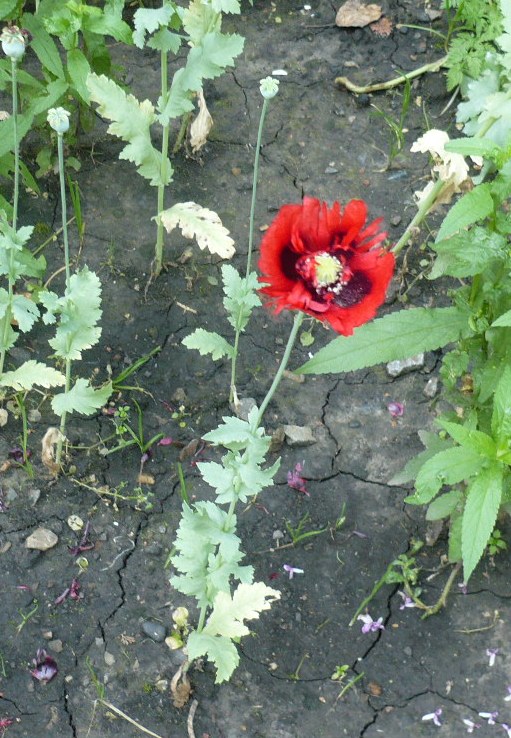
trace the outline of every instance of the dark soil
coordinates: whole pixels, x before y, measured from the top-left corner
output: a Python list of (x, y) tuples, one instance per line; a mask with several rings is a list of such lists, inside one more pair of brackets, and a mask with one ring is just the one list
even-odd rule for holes
[[(310, 427), (316, 440), (309, 448), (283, 446), (276, 484), (240, 516), (242, 538), (257, 578), (281, 590), (281, 600), (255, 624), (254, 634), (240, 645), (241, 664), (228, 685), (215, 686), (211, 666), (190, 670), (197, 707), (193, 724), (196, 738), (405, 737), (432, 735), (438, 728), (421, 716), (442, 707), (442, 736), (465, 735), (464, 718), (485, 723), (478, 736), (503, 733), (476, 714), (500, 710), (499, 722), (511, 721), (511, 710), (504, 701), (511, 678), (509, 554), (482, 561), (465, 596), (456, 585), (443, 612), (423, 622), (417, 609), (400, 609), (399, 586), (383, 586), (368, 608), (373, 618), (384, 617), (385, 631), (366, 635), (348, 622), (390, 562), (427, 534), (423, 511), (404, 504), (407, 491), (388, 482), (420, 448), (417, 430), (431, 426), (436, 403), (424, 395), (425, 384), (437, 374), (439, 355), (427, 355), (423, 368), (393, 380), (382, 367), (347, 375), (285, 379), (265, 419), (270, 432), (287, 423)], [(100, 487), (130, 495), (139, 484), (140, 453), (132, 448), (105, 457), (97, 451), (114, 429), (109, 415), (70, 419), (69, 475), (51, 480), (39, 462), (40, 441), (47, 427), (57, 423), (46, 402), (29, 429), (35, 476), (11, 466), (0, 477), (6, 511), (0, 514), (0, 717), (15, 718), (8, 736), (98, 738), (142, 736), (136, 727), (98, 705), (94, 673), (110, 702), (162, 738), (189, 737), (189, 706), (174, 708), (168, 686), (183, 657), (143, 634), (140, 625), (149, 619), (169, 627), (171, 609), (187, 602), (169, 586), (167, 562), (180, 516), (176, 445), (158, 448), (143, 469), (156, 483), (141, 487), (154, 495), (152, 511), (100, 496)], [(368, 28), (343, 31), (333, 25), (336, 7), (325, 0), (311, 0), (311, 11), (295, 0), (257, 0), (230, 24), (246, 36), (245, 52), (233, 71), (206, 85), (206, 96), (216, 125), (199, 161), (179, 153), (169, 202), (193, 200), (218, 212), (237, 242), (234, 265), (244, 269), (254, 147), (260, 105), (259, 80), (280, 67), (288, 72), (271, 106), (264, 135), (256, 225), (263, 230), (280, 206), (308, 194), (330, 201), (364, 198), (373, 217), (384, 216), (392, 240), (398, 237), (414, 214), (413, 191), (422, 188), (429, 174), (425, 158), (407, 152), (426, 125), (450, 127), (452, 111), (440, 114), (448, 100), (442, 74), (425, 76), (413, 84), (404, 151), (389, 163), (390, 132), (370, 103), (398, 118), (403, 91), (358, 98), (334, 86), (334, 77), (347, 74), (360, 83), (389, 78), (442, 56), (422, 3), (382, 1), (383, 9), (392, 22), (426, 26), (424, 30), (404, 27), (381, 39)], [(220, 262), (176, 236), (166, 246), (167, 271), (144, 292), (153, 253), (156, 193), (129, 163), (117, 160), (119, 146), (99, 120), (94, 147), (81, 150), (80, 186), (87, 234), (79, 261), (100, 273), (105, 300), (100, 346), (86, 353), (74, 371), (103, 380), (160, 346), (160, 353), (128, 380), (141, 388), (112, 398), (115, 405), (140, 403), (146, 438), (160, 432), (184, 446), (214, 427), (228, 411), (228, 365), (203, 358), (181, 346), (182, 338), (199, 325), (230, 336), (221, 303)], [(291, 316), (258, 312), (244, 337), (238, 391), (260, 402), (270, 384), (291, 324)], [(392, 310), (402, 298), (416, 305), (445, 304), (446, 296), (418, 278), (423, 257), (416, 243), (384, 309)], [(159, 64), (151, 52), (114, 50), (137, 97), (157, 99)], [(85, 553), (89, 569), (80, 577), (83, 599), (53, 604), (79, 570), (69, 549), (78, 538), (66, 523), (72, 513), (91, 521), (94, 549)], [(418, 555), (424, 600), (435, 602), (451, 570), (444, 565), (445, 534)], [(60, 228), (56, 181), (48, 181), (49, 200), (23, 201), (22, 222)], [(21, 338), (12, 354), (13, 362), (50, 355), (44, 329)], [(30, 676), (31, 661), (42, 646), (57, 660), (59, 675), (44, 687)], [(275, 550), (275, 531), (284, 532), (280, 545), (290, 543), (285, 522), (295, 526), (307, 514), (309, 529), (327, 529), (297, 546)], [(46, 552), (28, 551), (24, 541), (40, 525), (59, 535), (58, 545)], [(209, 496), (190, 457), (182, 461), (190, 496), (199, 500)], [(287, 487), (286, 472), (302, 461), (310, 497)], [(1, 460), (18, 440), (22, 424), (11, 417), (0, 438)], [(313, 348), (299, 347), (292, 358), (296, 367), (333, 336), (317, 326)], [(363, 677), (338, 701), (342, 685), (330, 679), (337, 665), (350, 666), (344, 685), (363, 672)], [(46, 247), (50, 273), (63, 263), (60, 243)], [(404, 402), (405, 414), (394, 420), (386, 407), (390, 401)], [(305, 570), (290, 581), (281, 568), (285, 562)], [(488, 667), (487, 648), (499, 648), (494, 667)], [(37, 600), (38, 608), (18, 633), (18, 626)], [(214, 458), (216, 452), (207, 447), (200, 458)]]

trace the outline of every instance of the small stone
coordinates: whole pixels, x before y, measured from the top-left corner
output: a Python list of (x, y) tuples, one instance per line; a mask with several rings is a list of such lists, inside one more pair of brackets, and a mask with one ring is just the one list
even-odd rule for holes
[(278, 453), (281, 449), (285, 440), (286, 435), (283, 427), (278, 427), (273, 433), (271, 437), (271, 441), (269, 451), (269, 453)]
[(316, 440), (309, 426), (285, 425), (283, 427), (288, 446), (293, 447), (303, 447), (312, 445), (316, 443)]
[(62, 652), (63, 648), (63, 644), (62, 640), (58, 639), (53, 640), (49, 641), (48, 646), (50, 649), (56, 653), (58, 653)]
[(163, 642), (167, 634), (167, 630), (165, 626), (158, 622), (150, 620), (142, 621), (141, 628), (143, 633), (156, 642)]
[(159, 692), (163, 693), (167, 692), (167, 691), (169, 687), (169, 681), (166, 679), (160, 679), (155, 682), (155, 687)]
[(338, 173), (339, 170), (335, 167), (331, 166), (328, 166), (324, 171), (325, 174), (334, 174)]
[(427, 397), (431, 399), (435, 397), (438, 391), (438, 377), (431, 377), (426, 384), (422, 393)]
[(420, 369), (424, 366), (424, 361), (425, 359), (424, 352), (415, 356), (402, 360), (393, 361), (387, 364), (386, 370), (388, 375), (392, 377), (397, 377), (415, 370)]
[(50, 630), (46, 630), (48, 631), (43, 631), (42, 636), (45, 640), (51, 640), (53, 637), (53, 632)]
[(401, 223), (402, 219), (403, 218), (399, 215), (395, 215), (391, 217), (390, 222), (392, 226), (396, 227)]
[(238, 400), (237, 406), (235, 410), (237, 416), (242, 420), (247, 421), (250, 411), (256, 406), (256, 402), (254, 398), (249, 397), (245, 397)]
[(25, 544), (26, 548), (33, 549), (41, 551), (45, 551), (54, 547), (58, 541), (58, 536), (50, 530), (43, 528), (38, 528), (26, 539)]
[(408, 646), (407, 646), (403, 649), (403, 653), (408, 657), (411, 657), (413, 652), (412, 653), (412, 648)]
[(36, 423), (40, 421), (42, 416), (41, 417), (41, 413), (38, 409), (34, 408), (28, 411), (28, 420), (32, 423)]
[(163, 549), (162, 545), (157, 542), (153, 542), (146, 546), (145, 551), (147, 554), (151, 555), (156, 556), (160, 555)]
[(39, 499), (42, 492), (38, 489), (30, 489), (27, 494), (29, 500), (32, 507), (35, 506)]
[(96, 637), (95, 640), (95, 644), (98, 648), (99, 647), (103, 646), (104, 642), (103, 638), (101, 637)]
[(115, 656), (109, 652), (105, 650), (104, 656), (104, 660), (106, 665), (109, 666), (113, 666), (115, 663)]
[(78, 515), (74, 514), (68, 517), (67, 523), (71, 530), (76, 531), (74, 532), (81, 531), (84, 526), (84, 522)]

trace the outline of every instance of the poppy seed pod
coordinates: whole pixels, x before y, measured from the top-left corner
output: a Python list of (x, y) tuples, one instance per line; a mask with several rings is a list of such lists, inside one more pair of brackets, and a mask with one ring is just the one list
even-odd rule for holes
[(24, 55), (26, 46), (26, 40), (23, 32), (18, 27), (13, 25), (14, 26), (5, 26), (0, 35), (0, 39), (3, 52), (11, 59), (18, 62)]

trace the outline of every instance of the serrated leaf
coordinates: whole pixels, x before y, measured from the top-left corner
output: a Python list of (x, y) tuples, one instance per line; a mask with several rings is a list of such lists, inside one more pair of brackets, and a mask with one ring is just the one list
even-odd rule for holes
[(191, 334), (183, 339), (183, 344), (189, 349), (197, 349), (202, 356), (211, 354), (212, 359), (216, 361), (227, 355), (231, 359), (234, 355), (234, 349), (223, 337), (216, 333), (199, 328)]
[(222, 268), (223, 287), (225, 296), (223, 302), (223, 304), (228, 314), (228, 320), (235, 330), (244, 331), (254, 308), (261, 305), (261, 301), (256, 291), (261, 287), (255, 272), (251, 272), (247, 278), (242, 278), (234, 267), (225, 264)]
[(0, 19), (5, 20), (12, 19), (15, 10), (17, 5), (17, 0), (0, 0)]
[(134, 22), (135, 30), (133, 33), (133, 43), (139, 48), (143, 48), (145, 41), (146, 34), (150, 34), (162, 27), (166, 27), (169, 23), (174, 11), (171, 5), (164, 3), (162, 7), (154, 9), (142, 8), (137, 9), (134, 15)]
[(212, 0), (212, 7), (216, 12), (221, 13), (233, 13), (235, 14), (240, 13), (240, 4), (239, 0)]
[(104, 4), (101, 15), (88, 16), (87, 21), (87, 31), (103, 36), (111, 35), (114, 39), (130, 46), (133, 41), (131, 28), (122, 18), (125, 2), (125, 0), (107, 0)]
[(463, 278), (483, 273), (491, 264), (498, 260), (503, 261), (506, 257), (507, 239), (499, 233), (492, 233), (481, 227), (476, 227), (470, 231), (458, 234), (434, 244), (432, 248), (438, 254), (428, 278), (433, 280), (441, 276), (450, 276)]
[(243, 50), (244, 38), (236, 34), (229, 35), (216, 32), (209, 32), (204, 35), (198, 45), (193, 47), (189, 52), (181, 81), (183, 88), (187, 90), (198, 91), (202, 86), (203, 79), (212, 79), (221, 75), (227, 67), (234, 66), (234, 60)]
[(464, 156), (482, 156), (486, 158), (491, 158), (497, 155), (502, 150), (495, 142), (489, 139), (476, 137), (465, 137), (448, 141), (444, 147), (446, 151), (460, 154)]
[(449, 517), (462, 500), (462, 493), (458, 490), (453, 490), (436, 498), (429, 506), (426, 515), (426, 519), (430, 521), (434, 521), (443, 519)]
[(296, 373), (311, 374), (333, 373), (353, 371), (382, 363), (408, 358), (422, 352), (435, 350), (457, 340), (468, 333), (468, 318), (466, 313), (456, 307), (447, 308), (415, 308), (396, 312), (356, 328), (353, 336), (336, 338), (328, 345), (316, 353), (314, 357), (296, 370)]
[(11, 310), (12, 308), (12, 314), (19, 327), (22, 332), (28, 332), (32, 327), (39, 317), (39, 310), (36, 304), (31, 300), (22, 295), (14, 295), (12, 301)]
[(415, 484), (416, 490), (415, 494), (406, 498), (405, 501), (410, 504), (427, 504), (434, 498), (443, 485), (453, 485), (468, 479), (479, 472), (484, 464), (484, 460), (477, 452), (464, 447), (458, 446), (440, 452), (426, 462), (418, 472)]
[(511, 327), (511, 309), (500, 316), (492, 323), (492, 327)]
[(462, 229), (487, 217), (494, 211), (494, 204), (491, 194), (491, 189), (489, 184), (485, 183), (476, 187), (471, 191), (467, 193), (451, 207), (438, 232), (436, 239), (436, 243), (441, 241), (456, 233)]
[(183, 80), (184, 68), (180, 68), (174, 74), (169, 93), (165, 99), (160, 95), (157, 106), (159, 111), (158, 120), (162, 126), (168, 125), (170, 119), (177, 118), (185, 114), (194, 110), (194, 105), (192, 101), (192, 92), (186, 89), (183, 85)]
[(167, 28), (159, 28), (149, 40), (147, 43), (148, 48), (151, 48), (161, 52), (169, 52), (176, 55), (179, 50), (181, 45), (181, 37), (177, 34), (172, 32)]
[(48, 70), (56, 77), (62, 79), (64, 78), (64, 70), (62, 62), (57, 46), (52, 38), (45, 28), (42, 22), (38, 17), (28, 13), (24, 13), (23, 18), (23, 27), (30, 32), (31, 36), (30, 48), (35, 52), (42, 66)]
[(35, 386), (47, 388), (58, 386), (63, 386), (65, 383), (65, 378), (62, 373), (54, 369), (34, 360), (28, 360), (23, 365), (12, 371), (5, 372), (0, 378), (0, 386), (10, 387), (16, 391), (30, 390)]
[(146, 100), (141, 103), (131, 94), (127, 94), (114, 82), (103, 75), (90, 74), (87, 79), (87, 87), (90, 93), (91, 100), (98, 103), (98, 112), (112, 121), (107, 132), (118, 137), (127, 144), (120, 153), (119, 158), (129, 160), (137, 166), (137, 171), (154, 186), (169, 184), (172, 178), (173, 169), (170, 161), (167, 157), (165, 176), (162, 180), (161, 166), (162, 154), (153, 147), (150, 134), (150, 127), (156, 120), (154, 108), (150, 101)]
[(223, 423), (213, 430), (203, 436), (204, 440), (217, 445), (221, 445), (234, 450), (238, 450), (246, 446), (252, 436), (252, 432), (249, 422), (236, 417), (223, 416)]
[(169, 234), (175, 227), (179, 227), (185, 238), (195, 238), (200, 249), (208, 249), (212, 254), (216, 254), (223, 258), (231, 258), (235, 252), (233, 239), (229, 237), (229, 232), (222, 224), (218, 214), (193, 202), (184, 202), (175, 205), (159, 214), (160, 219)]
[(73, 48), (68, 51), (67, 56), (67, 70), (71, 81), (74, 88), (87, 105), (90, 101), (90, 97), (86, 82), (91, 71), (89, 63), (81, 50), (77, 48)]
[(495, 390), (493, 401), (493, 411), (491, 423), (492, 433), (498, 444), (508, 451), (511, 438), (511, 368), (507, 365)]
[(399, 486), (415, 480), (422, 466), (430, 459), (439, 452), (453, 447), (452, 441), (441, 438), (438, 434), (423, 432), (423, 436), (428, 439), (426, 444), (427, 448), (408, 461), (402, 470), (398, 472), (388, 481), (388, 485), (394, 485)]
[(199, 633), (195, 631), (189, 635), (187, 642), (187, 649), (188, 657), (191, 661), (200, 657), (205, 656), (214, 664), (217, 670), (215, 683), (220, 683), (229, 679), (239, 663), (239, 655), (236, 646), (228, 638), (211, 636), (203, 632)]
[(220, 32), (221, 26), (221, 16), (208, 4), (203, 3), (202, 0), (190, 0), (188, 7), (184, 10), (182, 18), (183, 27), (189, 38), (191, 45), (197, 46), (208, 32), (213, 31)]
[(79, 378), (71, 389), (67, 392), (56, 395), (52, 401), (52, 409), (58, 416), (62, 416), (64, 412), (68, 413), (77, 412), (84, 415), (90, 415), (107, 403), (113, 391), (112, 383), (108, 382), (100, 388), (95, 388), (90, 385), (88, 381), (83, 378)]
[(495, 442), (492, 437), (478, 430), (469, 428), (457, 423), (447, 421), (440, 418), (437, 422), (455, 441), (464, 447), (472, 450), (484, 457), (495, 459), (496, 449)]
[(462, 554), (464, 574), (464, 581), (467, 582), (473, 572), (484, 552), (495, 525), (502, 497), (503, 469), (501, 465), (493, 464), (480, 472), (477, 478), (472, 481), (467, 492), (467, 499), (463, 515), (462, 532)]
[(449, 530), (448, 559), (452, 563), (459, 563), (462, 559), (462, 529), (463, 519), (462, 514), (455, 512), (450, 519)]

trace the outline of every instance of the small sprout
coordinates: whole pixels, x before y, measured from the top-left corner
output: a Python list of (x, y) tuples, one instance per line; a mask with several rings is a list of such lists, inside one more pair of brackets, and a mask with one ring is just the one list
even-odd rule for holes
[(498, 648), (489, 648), (491, 649), (486, 649), (486, 654), (489, 658), (489, 667), (493, 666), (495, 662), (496, 656), (498, 654), (499, 650)]
[(37, 680), (45, 684), (52, 680), (58, 672), (58, 668), (54, 659), (50, 656), (47, 653), (44, 649), (37, 649), (36, 657), (33, 661), (34, 669), (30, 671), (31, 675)]
[(1, 45), (4, 52), (10, 59), (16, 62), (22, 58), (25, 52), (26, 44), (26, 33), (14, 25), (4, 27), (0, 36)]
[(349, 670), (349, 665), (345, 664), (343, 665), (335, 667), (335, 670), (331, 676), (330, 679), (334, 681), (342, 681), (346, 675)]
[(167, 646), (168, 646), (170, 650), (177, 650), (183, 647), (184, 643), (179, 635), (174, 634), (165, 638), (165, 642)]
[(61, 107), (56, 108), (49, 108), (47, 116), (47, 121), (52, 129), (56, 131), (61, 136), (69, 130), (69, 122), (70, 112)]
[(367, 614), (358, 616), (357, 619), (363, 622), (365, 624), (362, 626), (361, 633), (365, 634), (373, 632), (377, 632), (379, 630), (384, 630), (383, 619), (381, 616), (378, 620), (374, 621), (368, 612)]
[(438, 709), (433, 712), (434, 713), (429, 713), (422, 716), (422, 721), (427, 721), (432, 720), (434, 724), (438, 727), (441, 727), (442, 724), (440, 720), (440, 716), (442, 715), (442, 710), (443, 709), (439, 708)]
[(479, 712), (478, 715), (484, 719), (488, 721), (488, 725), (493, 725), (497, 724), (495, 718), (498, 717), (498, 711), (494, 711), (492, 712)]
[(297, 574), (303, 574), (305, 570), (298, 568), (294, 567), (288, 564), (284, 564), (283, 569), (288, 573), (289, 577), (289, 579), (293, 579), (294, 575)]
[(187, 608), (183, 607), (179, 607), (174, 610), (172, 615), (172, 619), (178, 628), (185, 628), (188, 623), (189, 612), (188, 612)]
[(273, 98), (277, 95), (279, 87), (279, 81), (270, 76), (268, 76), (260, 81), (260, 90), (262, 97), (269, 100)]

